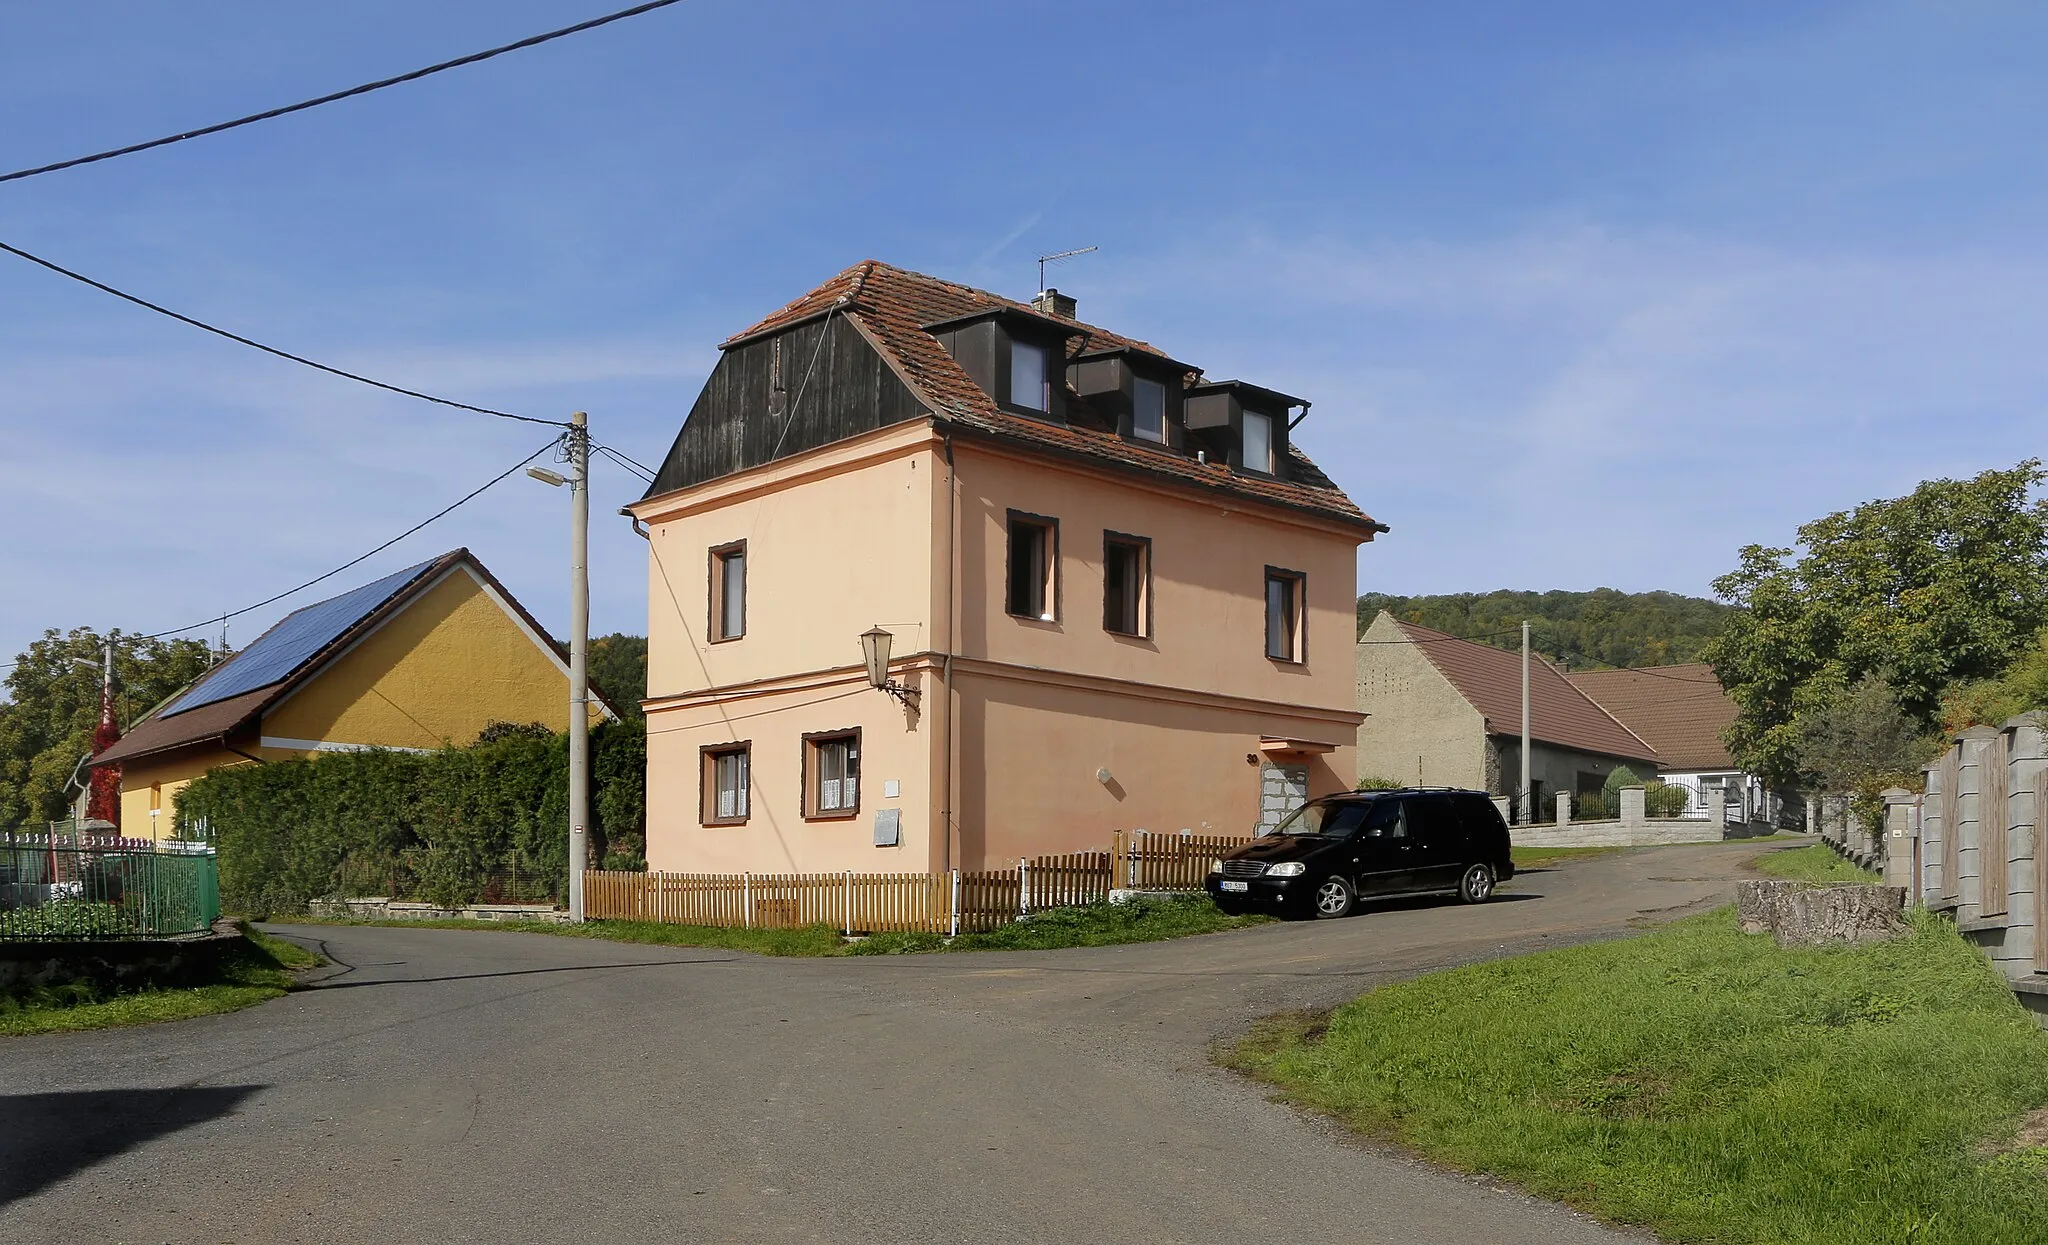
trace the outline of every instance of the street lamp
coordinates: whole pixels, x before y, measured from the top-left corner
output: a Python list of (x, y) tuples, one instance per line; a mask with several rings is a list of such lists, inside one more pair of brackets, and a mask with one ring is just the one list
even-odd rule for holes
[(889, 676), (889, 664), (893, 638), (892, 633), (879, 625), (861, 634), (860, 638), (867, 675), (870, 686), (893, 696), (907, 704), (915, 704), (919, 692), (906, 685), (892, 681)]

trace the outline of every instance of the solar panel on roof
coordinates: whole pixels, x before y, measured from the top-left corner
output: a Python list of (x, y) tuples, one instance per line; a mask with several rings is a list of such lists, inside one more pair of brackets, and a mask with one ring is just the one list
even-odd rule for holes
[(397, 593), (439, 559), (434, 559), (395, 573), (344, 594), (296, 610), (214, 671), (210, 676), (163, 711), (160, 717), (168, 717), (265, 687), (285, 679), (351, 627)]

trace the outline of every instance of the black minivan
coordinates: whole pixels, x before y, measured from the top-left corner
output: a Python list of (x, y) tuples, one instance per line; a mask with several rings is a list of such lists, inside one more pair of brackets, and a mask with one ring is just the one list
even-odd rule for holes
[(1313, 799), (1264, 836), (1213, 862), (1204, 888), (1223, 911), (1235, 915), (1257, 912), (1332, 919), (1350, 914), (1361, 898), (1436, 892), (1455, 893), (1467, 903), (1483, 902), (1513, 873), (1508, 826), (1491, 800), (1481, 792), (1438, 789), (1402, 789), (1355, 792)]

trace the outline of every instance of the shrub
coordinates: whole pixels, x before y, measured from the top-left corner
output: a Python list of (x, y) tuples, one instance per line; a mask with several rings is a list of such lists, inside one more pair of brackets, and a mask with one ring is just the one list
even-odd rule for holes
[(1403, 784), (1398, 780), (1382, 776), (1370, 776), (1359, 779), (1355, 789), (1360, 791), (1391, 790), (1402, 788)]
[(1658, 818), (1675, 818), (1683, 815), (1689, 805), (1691, 793), (1686, 787), (1667, 784), (1660, 780), (1651, 780), (1645, 787), (1645, 807), (1647, 816)]
[[(218, 848), (223, 903), (231, 910), (258, 917), (304, 910), (309, 900), (332, 895), (389, 894), (409, 877), (426, 899), (451, 906), (475, 902), (499, 871), (567, 877), (566, 737), (515, 726), (492, 730), (490, 740), (428, 754), (370, 751), (215, 770), (178, 794), (175, 815), (181, 834), (203, 819)], [(636, 857), (644, 850), (643, 726), (614, 722), (593, 732), (592, 855), (607, 860), (608, 830), (625, 856)]]

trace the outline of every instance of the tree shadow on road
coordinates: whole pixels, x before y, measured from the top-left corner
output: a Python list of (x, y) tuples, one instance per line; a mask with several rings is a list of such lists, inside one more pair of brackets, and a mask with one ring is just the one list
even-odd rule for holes
[(265, 1085), (78, 1091), (0, 1096), (0, 1206), (18, 1200), (136, 1146), (233, 1113), (243, 1100)]
[[(659, 968), (709, 964), (723, 964), (736, 962), (739, 956), (725, 956), (717, 958), (654, 961), (588, 965), (572, 965), (445, 975), (425, 977), (339, 980), (315, 982), (307, 988), (322, 991), (387, 986), (415, 985), (454, 981), (641, 968)], [(395, 961), (383, 966), (403, 965), (406, 961)]]

